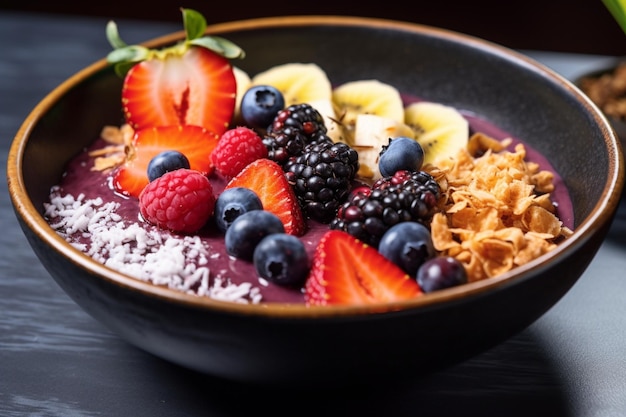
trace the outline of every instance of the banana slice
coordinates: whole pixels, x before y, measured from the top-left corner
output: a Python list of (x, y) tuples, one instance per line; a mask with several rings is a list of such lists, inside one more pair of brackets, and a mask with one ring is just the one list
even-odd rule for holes
[(235, 76), (236, 82), (236, 98), (235, 109), (233, 119), (236, 123), (241, 123), (240, 107), (241, 101), (244, 94), (247, 90), (251, 83), (251, 79), (248, 73), (238, 67), (233, 66), (233, 72)]
[(375, 79), (349, 81), (337, 87), (332, 91), (332, 99), (336, 114), (345, 132), (347, 142), (351, 143), (355, 133), (357, 116), (361, 114), (370, 114), (394, 120), (400, 123), (404, 122), (404, 109), (402, 100), (399, 92), (395, 87)]
[(357, 174), (361, 178), (375, 181), (381, 177), (378, 165), (379, 154), (383, 146), (388, 144), (390, 139), (403, 136), (414, 138), (414, 131), (407, 125), (392, 118), (380, 116), (372, 114), (359, 114), (356, 116), (353, 143), (353, 147), (358, 151), (360, 168)]
[(425, 153), (424, 164), (429, 164), (437, 165), (438, 161), (454, 157), (460, 149), (467, 146), (469, 138), (469, 125), (467, 121), (457, 109), (443, 104), (431, 102), (417, 102), (409, 105), (405, 108), (405, 124), (411, 127), (414, 132), (414, 137), (423, 147)]
[(332, 97), (332, 89), (331, 84), (324, 70), (314, 63), (288, 63), (272, 67), (252, 77), (251, 85), (272, 85), (282, 92), (284, 97), (286, 106), (295, 104), (316, 102), (320, 100), (326, 100), (330, 101)]

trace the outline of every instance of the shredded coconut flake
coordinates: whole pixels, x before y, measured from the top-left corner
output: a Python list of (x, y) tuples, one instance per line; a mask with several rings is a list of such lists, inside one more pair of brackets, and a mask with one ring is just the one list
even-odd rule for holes
[(239, 303), (260, 303), (262, 296), (258, 288), (249, 283), (235, 284), (221, 274), (213, 276), (207, 264), (208, 260), (216, 258), (216, 253), (210, 253), (204, 242), (197, 236), (175, 236), (160, 230), (148, 230), (135, 223), (126, 224), (116, 212), (120, 204), (112, 202), (104, 203), (101, 198), (87, 199), (83, 196), (61, 195), (58, 187), (53, 187), (49, 202), (45, 204), (45, 216), (54, 230), (74, 247), (106, 266), (138, 279), (186, 293), (209, 297), (215, 299)]

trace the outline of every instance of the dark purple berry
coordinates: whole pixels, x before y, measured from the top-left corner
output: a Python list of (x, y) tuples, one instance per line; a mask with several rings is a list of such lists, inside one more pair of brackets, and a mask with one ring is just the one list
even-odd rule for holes
[(246, 124), (252, 128), (265, 130), (273, 121), (279, 111), (283, 110), (285, 103), (283, 94), (278, 89), (273, 86), (267, 85), (257, 85), (249, 88), (243, 95), (240, 106), (241, 115)]
[(416, 276), (419, 267), (428, 260), (434, 258), (436, 254), (433, 244), (430, 232), (427, 227), (417, 222), (409, 221), (396, 224), (388, 229), (383, 235), (380, 241), (378, 250), (384, 256), (400, 267), (411, 276)]
[(236, 218), (249, 211), (263, 209), (262, 203), (257, 194), (253, 191), (247, 188), (239, 187), (234, 187), (225, 190), (218, 196), (215, 203), (214, 213), (215, 222), (217, 227), (220, 231), (225, 232)]
[(308, 217), (323, 223), (329, 223), (335, 216), (339, 207), (347, 198), (350, 192), (350, 188), (359, 168), (358, 152), (347, 144), (339, 142), (335, 144), (330, 138), (326, 137), (326, 139), (310, 143), (304, 147), (301, 155), (289, 159), (283, 166), (287, 180), (293, 188), (300, 204)]
[(232, 256), (241, 259), (252, 261), (254, 250), (258, 243), (265, 237), (273, 233), (286, 233), (282, 222), (276, 215), (268, 211), (262, 210), (251, 210), (237, 217), (226, 231), (225, 236), (225, 245), (227, 253)]
[(298, 287), (304, 284), (309, 272), (310, 266), (308, 255), (303, 242), (293, 235), (281, 233), (276, 233), (264, 237), (257, 245), (253, 253), (253, 262), (256, 270), (260, 277), (267, 279), (269, 281), (282, 286), (289, 286)]
[(323, 116), (313, 107), (309, 103), (293, 104), (278, 112), (268, 129), (268, 133), (276, 133), (284, 131), (287, 129), (300, 132), (307, 138), (307, 143), (315, 141), (320, 134), (324, 135), (327, 131)]
[(427, 293), (464, 284), (468, 281), (467, 273), (462, 263), (453, 257), (443, 257), (439, 256), (426, 261), (418, 270), (416, 278), (418, 283), (424, 292)]
[(181, 168), (188, 169), (190, 168), (190, 164), (188, 158), (180, 152), (175, 150), (167, 150), (158, 154), (150, 160), (147, 169), (148, 178), (150, 182), (160, 177), (167, 172), (173, 171)]
[(379, 159), (379, 171), (383, 177), (391, 176), (396, 172), (401, 170), (412, 171), (420, 171), (424, 160), (424, 151), (421, 145), (413, 139), (406, 137), (399, 137), (390, 140), (389, 144), (382, 148)]
[(373, 184), (370, 191), (363, 189), (357, 192), (349, 194), (348, 200), (338, 207), (336, 217), (330, 221), (330, 228), (344, 231), (372, 246), (377, 248), (382, 235), (391, 227), (399, 223), (407, 221), (413, 221), (427, 224), (434, 213), (438, 210), (437, 206), (441, 191), (439, 185), (431, 175), (423, 171), (414, 172), (401, 170), (396, 172), (393, 176), (383, 177)]

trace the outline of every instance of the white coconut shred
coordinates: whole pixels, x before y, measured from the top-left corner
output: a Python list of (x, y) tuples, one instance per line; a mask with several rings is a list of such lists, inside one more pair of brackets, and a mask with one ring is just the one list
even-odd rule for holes
[(54, 186), (51, 191), (49, 202), (45, 204), (45, 215), (51, 227), (70, 244), (99, 262), (113, 269), (138, 279), (179, 291), (226, 301), (245, 303), (259, 303), (261, 299), (260, 289), (249, 283), (236, 284), (218, 274), (212, 274), (206, 260), (212, 256), (204, 243), (198, 236), (180, 236), (169, 234), (161, 230), (148, 230), (135, 223), (126, 224), (116, 211), (120, 204), (113, 202), (104, 203), (101, 198), (87, 199), (82, 194), (76, 197), (68, 194), (61, 196), (59, 187)]

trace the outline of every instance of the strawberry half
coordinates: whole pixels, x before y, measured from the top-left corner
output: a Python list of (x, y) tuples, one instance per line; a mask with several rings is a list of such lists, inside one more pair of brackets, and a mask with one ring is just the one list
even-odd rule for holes
[(122, 103), (127, 122), (136, 129), (164, 125), (189, 124), (202, 126), (219, 134), (225, 131), (229, 125), (234, 112), (236, 93), (236, 82), (232, 68), (228, 60), (209, 50), (199, 47), (188, 48), (182, 55), (173, 53), (141, 62), (131, 68), (125, 78), (122, 90)]
[(190, 162), (190, 168), (210, 176), (214, 169), (210, 159), (210, 154), (217, 145), (220, 136), (200, 126), (186, 125), (184, 126), (162, 126), (142, 129), (135, 132), (132, 142), (126, 149), (126, 161), (113, 172), (113, 186), (115, 191), (123, 195), (137, 197), (149, 182), (147, 170), (150, 160), (162, 151), (171, 150), (176, 150), (184, 154)]
[(302, 211), (293, 190), (285, 178), (284, 173), (280, 165), (269, 159), (263, 157), (252, 162), (245, 167), (233, 178), (228, 183), (225, 188), (242, 187), (251, 189), (257, 194), (263, 205), (263, 209), (271, 212), (277, 215), (281, 220), (287, 233), (297, 236), (303, 235), (306, 230), (306, 225)]
[(423, 293), (416, 281), (372, 247), (345, 232), (338, 230), (330, 230), (323, 236), (314, 252), (311, 271), (305, 285), (305, 300), (308, 305), (359, 305), (398, 301), (419, 296)]
[(116, 65), (116, 70), (120, 76), (124, 76), (122, 91), (122, 106), (127, 122), (135, 129), (167, 125), (198, 125), (221, 135), (228, 127), (234, 113), (237, 89), (235, 76), (229, 58), (240, 58), (245, 55), (241, 49), (229, 41), (218, 37), (202, 36), (206, 28), (206, 21), (202, 15), (192, 9), (182, 9), (186, 36), (185, 40), (171, 46), (158, 50), (149, 49), (139, 45), (129, 46), (121, 40), (114, 23), (110, 22), (107, 28), (107, 36), (114, 49), (107, 57), (109, 62)]

